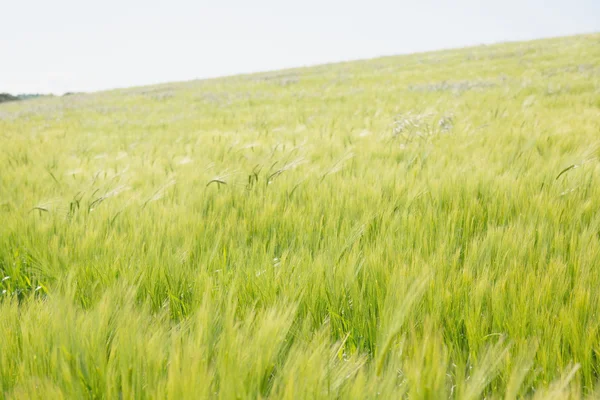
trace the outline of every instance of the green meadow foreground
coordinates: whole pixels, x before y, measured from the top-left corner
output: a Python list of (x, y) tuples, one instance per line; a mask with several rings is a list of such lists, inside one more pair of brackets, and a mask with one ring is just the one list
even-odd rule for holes
[(488, 46), (233, 77), (0, 104), (0, 398), (186, 399), (445, 398), (599, 398), (600, 389), (600, 34)]

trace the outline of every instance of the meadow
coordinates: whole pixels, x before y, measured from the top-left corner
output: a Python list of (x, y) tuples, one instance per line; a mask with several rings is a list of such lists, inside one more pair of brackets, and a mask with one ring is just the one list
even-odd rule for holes
[(431, 399), (600, 398), (600, 33), (527, 42), (484, 46), (229, 77), (0, 104), (0, 398), (15, 399), (318, 399)]

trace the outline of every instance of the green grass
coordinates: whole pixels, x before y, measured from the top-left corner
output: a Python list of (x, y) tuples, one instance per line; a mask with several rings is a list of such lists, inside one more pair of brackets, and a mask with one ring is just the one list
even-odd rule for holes
[(355, 398), (598, 398), (600, 386), (600, 34), (385, 58), (278, 72), (2, 104), (0, 114), (0, 398), (32, 399), (270, 398), (274, 399)]

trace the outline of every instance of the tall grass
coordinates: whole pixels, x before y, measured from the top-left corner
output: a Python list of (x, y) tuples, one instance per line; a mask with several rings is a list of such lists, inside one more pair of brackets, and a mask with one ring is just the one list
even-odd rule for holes
[(600, 104), (600, 38), (597, 34), (524, 43), (489, 46), (222, 79), (174, 84), (1, 105), (0, 119), (0, 398), (276, 398), (575, 398), (600, 396)]

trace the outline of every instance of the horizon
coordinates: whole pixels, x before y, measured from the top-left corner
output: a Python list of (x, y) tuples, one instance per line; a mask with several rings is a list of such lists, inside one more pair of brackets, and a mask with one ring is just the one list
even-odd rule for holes
[[(306, 1), (301, 7), (280, 5), (274, 0), (260, 0), (249, 7), (239, 0), (230, 0), (215, 6), (204, 2), (198, 4), (185, 0), (178, 0), (166, 6), (153, 2), (133, 1), (125, 5), (109, 0), (101, 6), (83, 7), (73, 0), (60, 0), (52, 4), (34, 0), (27, 3), (11, 4), (0, 23), (0, 52), (10, 61), (3, 65), (4, 73), (0, 77), (0, 92), (15, 94), (35, 93), (61, 95), (70, 92), (95, 92), (166, 83), (209, 79), (419, 53), (595, 33), (600, 31), (600, 5), (591, 0), (580, 0), (567, 6), (556, 0), (509, 1), (501, 4), (480, 4), (472, 0), (464, 0), (448, 5), (439, 0), (431, 0), (415, 5), (403, 6), (380, 0), (365, 8), (357, 1), (343, 2), (335, 0), (320, 4), (315, 0)], [(38, 10), (36, 14), (29, 13), (33, 5)], [(27, 30), (22, 29), (23, 21), (27, 21)]]
[(0, 92), (0, 94), (7, 94), (15, 96), (62, 96), (69, 94), (87, 94), (123, 90), (131, 88), (145, 87), (165, 84), (169, 84), (230, 78), (248, 75), (278, 72), (298, 69), (311, 68), (323, 66), (364, 61), (376, 60), (382, 58), (407, 56), (457, 50), (463, 50), (485, 46), (494, 46), (508, 44), (523, 43), (572, 37), (589, 35), (600, 34), (600, 31), (592, 31), (558, 36), (550, 36), (530, 39), (518, 40), (511, 40), (451, 47), (419, 51), (408, 53), (386, 54), (365, 58), (358, 58), (303, 65), (292, 66), (274, 69), (269, 69), (229, 74), (170, 81), (164, 81), (148, 84), (128, 86), (111, 87), (97, 90), (53, 93), (51, 92), (20, 92), (16, 93), (6, 92)]

